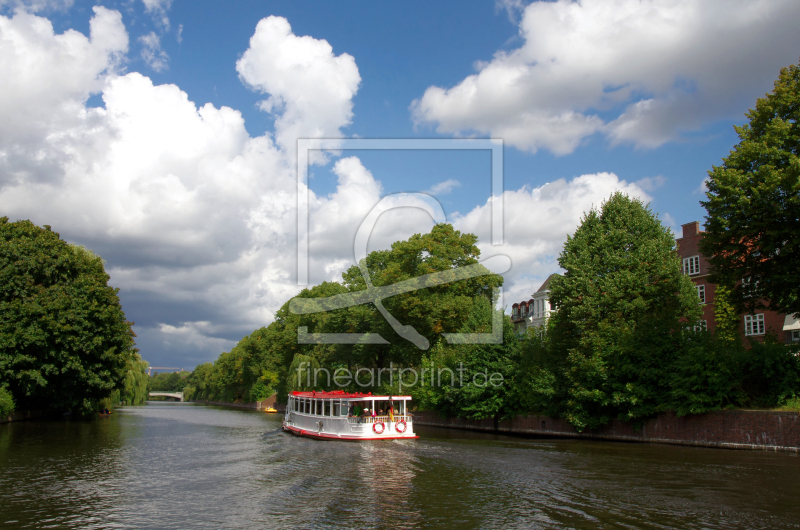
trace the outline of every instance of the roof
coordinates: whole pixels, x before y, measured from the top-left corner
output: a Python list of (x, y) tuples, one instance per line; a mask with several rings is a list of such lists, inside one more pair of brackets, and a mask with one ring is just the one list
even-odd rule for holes
[(312, 391), (308, 391), (304, 392), (300, 391), (293, 391), (290, 395), (297, 397), (315, 398), (322, 399), (370, 399), (387, 400), (391, 399), (404, 400), (410, 400), (412, 396), (402, 395), (393, 396), (385, 395), (372, 395), (372, 393), (362, 393), (358, 392), (352, 393), (339, 390), (326, 392), (322, 391), (318, 392)]
[(537, 293), (549, 290), (550, 285), (553, 279), (561, 275), (557, 273), (553, 273), (548, 277), (542, 285), (536, 292)]

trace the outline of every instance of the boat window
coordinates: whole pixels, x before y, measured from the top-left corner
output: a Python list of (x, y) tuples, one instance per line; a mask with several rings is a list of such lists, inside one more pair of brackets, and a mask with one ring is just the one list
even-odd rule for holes
[(348, 416), (350, 404), (349, 402), (343, 401), (341, 406), (340, 413), (341, 416)]
[(315, 405), (314, 412), (315, 415), (321, 415), (321, 401), (318, 399), (317, 399), (313, 401)]
[(310, 409), (310, 404), (308, 399), (304, 398), (303, 401), (303, 412), (305, 413), (309, 413)]
[(338, 401), (334, 401), (333, 403), (332, 401), (333, 412), (332, 416), (338, 416), (341, 414), (339, 413), (340, 407), (340, 402)]
[(324, 416), (331, 416), (331, 402), (327, 400), (326, 400), (322, 403), (324, 403)]

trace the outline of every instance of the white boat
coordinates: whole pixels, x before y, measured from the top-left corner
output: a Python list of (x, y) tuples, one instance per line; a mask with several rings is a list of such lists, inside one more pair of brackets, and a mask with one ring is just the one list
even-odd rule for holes
[(294, 434), (322, 439), (345, 440), (408, 439), (418, 438), (413, 431), (412, 415), (407, 412), (407, 402), (411, 400), (411, 396), (375, 396), (371, 394), (349, 393), (343, 391), (321, 392), (294, 392), (290, 393), (283, 422), (283, 429)]

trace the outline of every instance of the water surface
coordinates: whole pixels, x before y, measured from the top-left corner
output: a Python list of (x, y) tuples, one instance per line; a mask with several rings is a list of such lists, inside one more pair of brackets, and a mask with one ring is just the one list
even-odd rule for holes
[(643, 444), (520, 438), (416, 426), (420, 440), (354, 442), (318, 441), (281, 433), (279, 415), (194, 404), (153, 402), (143, 406), (118, 409), (112, 416), (91, 421), (34, 421), (0, 425), (0, 528), (460, 528), (700, 528), (715, 529), (800, 528), (800, 459), (795, 454), (751, 452)]

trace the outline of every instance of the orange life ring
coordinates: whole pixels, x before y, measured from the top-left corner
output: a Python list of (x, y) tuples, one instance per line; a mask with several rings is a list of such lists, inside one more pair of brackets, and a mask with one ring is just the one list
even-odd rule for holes
[(395, 425), (395, 429), (398, 433), (402, 433), (401, 434), (405, 432), (407, 427), (405, 420), (399, 420)]
[[(385, 426), (383, 422), (375, 422), (377, 423), (373, 423), (373, 429), (374, 433), (379, 435), (383, 433), (385, 429)], [(380, 424), (380, 430), (377, 429)]]

